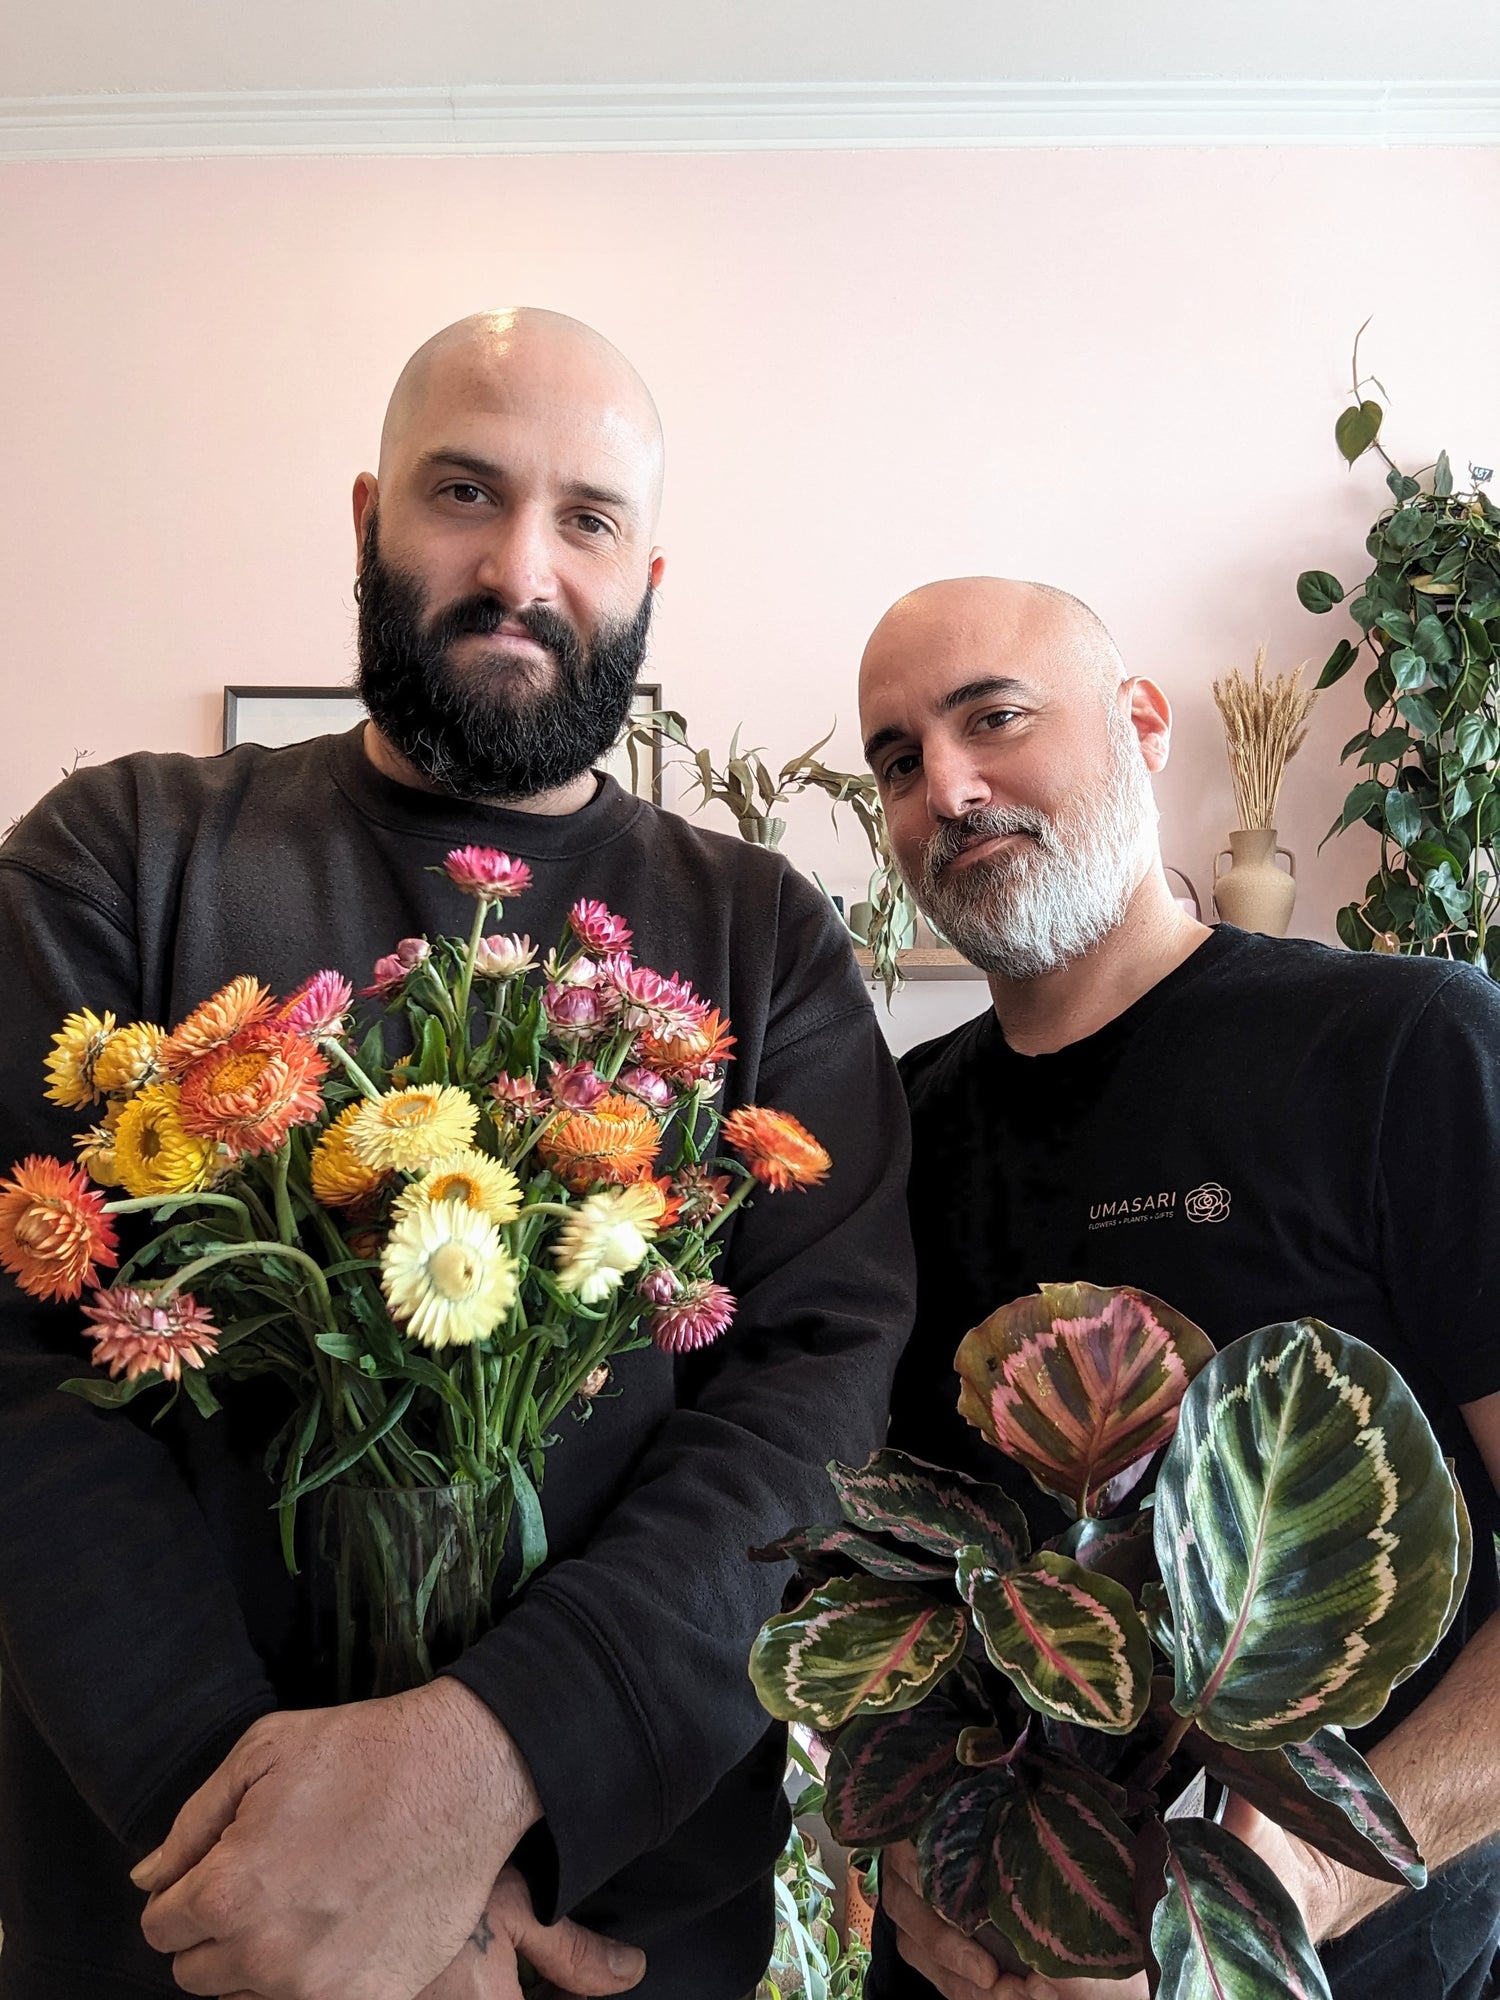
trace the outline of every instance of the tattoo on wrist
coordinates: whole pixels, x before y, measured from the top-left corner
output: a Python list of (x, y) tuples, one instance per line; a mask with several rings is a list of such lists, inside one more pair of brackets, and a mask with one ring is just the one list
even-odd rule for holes
[(470, 1936), (469, 1941), (481, 1955), (486, 1954), (490, 1943), (494, 1941), (495, 1934), (485, 1915), (481, 1915), (478, 1925)]

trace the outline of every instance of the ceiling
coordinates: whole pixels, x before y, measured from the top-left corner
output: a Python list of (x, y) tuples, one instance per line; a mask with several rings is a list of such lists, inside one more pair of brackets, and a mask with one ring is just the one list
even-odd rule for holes
[(1294, 79), (1346, 83), (1500, 78), (1500, 9), (1495, 0), (1450, 0), (1432, 12), (1403, 0), (1262, 0), (1255, 7), (1200, 0), (732, 0), (425, 0), (419, 5), (380, 0), (173, 0), (12, 0), (0, 9), (0, 99), (126, 93), (405, 89), (471, 85), (741, 86), (745, 84), (976, 83)]

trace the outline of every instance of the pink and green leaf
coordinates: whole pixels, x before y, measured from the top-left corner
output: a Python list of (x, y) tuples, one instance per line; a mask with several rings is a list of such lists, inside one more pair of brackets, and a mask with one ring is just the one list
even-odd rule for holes
[(1146, 1583), (1160, 1581), (1154, 1546), (1154, 1513), (1149, 1507), (1136, 1513), (1103, 1519), (1084, 1518), (1073, 1521), (1065, 1531), (1047, 1544), (1048, 1549), (1073, 1559), (1083, 1567), (1111, 1577), (1122, 1584), (1137, 1598)]
[(1050, 1766), (1028, 1770), (1026, 1783), (1002, 1800), (991, 1817), (995, 1884), (990, 1916), (1030, 1967), (1048, 1977), (1124, 1978), (1141, 1969), (1145, 1953), (1136, 1922), (1132, 1835), (1114, 1810), (1081, 1776)]
[(1144, 1887), (1148, 1869), (1158, 1869), (1164, 1890), (1149, 1925), (1151, 1949), (1161, 1972), (1155, 2000), (1331, 2000), (1328, 1985), (1294, 1901), (1267, 1865), (1241, 1841), (1212, 1822), (1188, 1817), (1154, 1825), (1137, 1859)]
[(938, 1690), (916, 1708), (885, 1714), (855, 1717), (841, 1732), (828, 1761), (824, 1813), (834, 1839), (845, 1846), (880, 1845), (914, 1836), (958, 1773), (956, 1751), (962, 1725), (961, 1711)]
[(844, 1516), (857, 1527), (888, 1535), (951, 1561), (962, 1546), (982, 1546), (993, 1568), (1004, 1569), (1025, 1558), (1031, 1544), (1023, 1510), (1003, 1489), (930, 1465), (891, 1448), (877, 1452), (861, 1469), (832, 1462), (828, 1468)]
[(828, 1581), (795, 1609), (769, 1619), (757, 1637), (750, 1656), (749, 1675), (764, 1709), (773, 1716), (823, 1729), (836, 1728), (858, 1712), (874, 1713), (912, 1708), (962, 1656), (967, 1624), (960, 1608), (940, 1602), (913, 1585), (861, 1576)]
[(1174, 1707), (1218, 1740), (1253, 1751), (1304, 1741), (1326, 1725), (1358, 1726), (1379, 1714), (1393, 1685), (1428, 1657), (1445, 1627), (1462, 1561), (1453, 1485), (1427, 1421), (1400, 1377), (1377, 1352), (1315, 1320), (1263, 1328), (1217, 1355), (1193, 1382), (1155, 1487), (1156, 1550), (1171, 1614), (1175, 1675)]
[(881, 1578), (951, 1586), (953, 1574), (952, 1560), (927, 1555), (920, 1551), (892, 1549), (863, 1534), (845, 1521), (797, 1529), (765, 1547), (749, 1551), (752, 1560), (768, 1562), (791, 1559), (800, 1569), (824, 1578), (843, 1573), (842, 1562), (849, 1562), (869, 1574)]
[(1037, 1555), (1026, 1569), (1000, 1574), (986, 1567), (978, 1550), (965, 1550), (959, 1558), (958, 1583), (992, 1663), (1011, 1679), (1031, 1707), (1059, 1720), (1121, 1735), (1138, 1724), (1151, 1697), (1151, 1650), (1148, 1635), (1128, 1591), (1109, 1577), (1090, 1572), (1065, 1557), (1048, 1553)]
[(995, 1857), (990, 1833), (993, 1817), (1016, 1781), (1004, 1767), (966, 1770), (944, 1791), (917, 1837), (918, 1882), (925, 1900), (944, 1918), (970, 1937), (989, 1921), (991, 1901), (996, 1890)]
[(1131, 1289), (1055, 1284), (1003, 1307), (965, 1337), (954, 1362), (963, 1383), (958, 1410), (1000, 1450), (1026, 1467), (1038, 1484), (1080, 1516), (1105, 1511), (1110, 1483), (1170, 1441), (1187, 1385), (1213, 1355), (1213, 1345), (1199, 1328), (1153, 1296)]
[(1423, 1888), (1428, 1872), (1412, 1833), (1362, 1757), (1334, 1730), (1320, 1730), (1309, 1742), (1268, 1751), (1244, 1751), (1216, 1742), (1194, 1727), (1183, 1745), (1213, 1776), (1291, 1834), (1348, 1867), (1380, 1880)]

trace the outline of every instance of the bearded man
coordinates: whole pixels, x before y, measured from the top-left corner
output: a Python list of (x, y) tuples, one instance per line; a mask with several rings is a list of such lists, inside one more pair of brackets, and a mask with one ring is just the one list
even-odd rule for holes
[(308, 1604), (280, 1563), (263, 1452), (285, 1410), (244, 1383), (212, 1424), (173, 1412), (157, 1425), (56, 1393), (83, 1357), (78, 1311), (0, 1299), (0, 1994), (7, 2000), (115, 2000), (174, 1991), (275, 2000), (518, 2000), (517, 1949), (562, 1992), (744, 2000), (770, 1954), (773, 1863), (785, 1837), (784, 1740), (755, 1704), (744, 1661), (785, 1580), (745, 1555), (824, 1503), (827, 1458), (863, 1459), (883, 1433), (891, 1370), (911, 1319), (904, 1105), (843, 931), (826, 900), (776, 855), (694, 827), (627, 794), (592, 768), (623, 730), (665, 558), (654, 542), (663, 453), (655, 406), (633, 368), (593, 331), (554, 314), (511, 310), (450, 326), (413, 356), (391, 397), (376, 474), (356, 480), (360, 688), (372, 721), (349, 735), (207, 759), (143, 754), (75, 774), (39, 804), (0, 851), (0, 922), (12, 944), (4, 1066), (7, 1156), (69, 1152), (73, 1119), (41, 1102), (48, 1041), (73, 1009), (171, 1024), (240, 972), (286, 994), (320, 965), (359, 976), (397, 940), (453, 930), (452, 892), (434, 866), (455, 846), (497, 846), (530, 864), (524, 921), (545, 942), (580, 896), (604, 900), (632, 925), (638, 961), (680, 974), (733, 1018), (729, 1102), (768, 1101), (803, 1118), (834, 1157), (822, 1187), (735, 1215), (722, 1274), (740, 1304), (731, 1333), (687, 1360), (641, 1351), (550, 1454), (544, 1504), (551, 1560), (484, 1638), (426, 1689), (334, 1708), (309, 1673)]
[[(870, 638), (861, 673), (861, 723), (899, 863), (926, 915), (989, 979), (991, 1009), (901, 1063), (912, 1116), (911, 1214), (918, 1259), (918, 1321), (897, 1374), (890, 1441), (924, 1459), (1010, 1485), (1040, 1540), (1065, 1525), (1060, 1509), (959, 1419), (953, 1356), (963, 1334), (997, 1308), (1054, 1280), (1138, 1285), (1189, 1315), (1220, 1345), (1265, 1324), (1312, 1314), (1372, 1344), (1402, 1372), (1455, 1463), (1474, 1521), (1476, 1558), (1466, 1603), (1446, 1642), (1356, 1740), (1416, 1834), (1434, 1874), (1425, 1891), (1399, 1893), (1318, 1857), (1235, 1800), (1228, 1821), (1276, 1869), (1302, 1906), (1338, 1999), (1477, 2000), (1490, 1993), (1500, 1930), (1500, 1636), (1492, 1531), (1500, 1524), (1500, 1236), (1500, 997), (1481, 973), (1445, 961), (1373, 959), (1201, 925), (1174, 905), (1160, 860), (1150, 776), (1167, 764), (1171, 711), (1159, 687), (1128, 673), (1094, 613), (1056, 589), (987, 578), (935, 583), (898, 601)], [(910, 1847), (887, 1852), (869, 2000), (1018, 2000), (1140, 2000), (1146, 1982), (998, 1977), (990, 1957), (922, 1903)]]

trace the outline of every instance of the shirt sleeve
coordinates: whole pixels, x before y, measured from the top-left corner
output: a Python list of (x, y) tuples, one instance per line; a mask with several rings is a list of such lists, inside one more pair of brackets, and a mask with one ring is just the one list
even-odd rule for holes
[[(19, 1699), (75, 1788), (113, 1836), (139, 1855), (161, 1840), (183, 1799), (208, 1775), (251, 1721), (277, 1704), (252, 1646), (221, 1559), (165, 1442), (131, 1411), (103, 1413), (57, 1386), (89, 1368), (79, 1302), (43, 1306), (0, 1273), (0, 1640), (7, 1699)], [(0, 934), (7, 938), (7, 1031), (0, 1063), (0, 1173), (32, 1152), (72, 1159), (72, 1134), (90, 1119), (46, 1102), (44, 1059), (65, 1015), (82, 1007), (136, 1019), (139, 984), (135, 941), (115, 910), (8, 856), (0, 856)]]
[(862, 1462), (885, 1437), (891, 1376), (911, 1321), (914, 1278), (904, 1195), (909, 1146), (905, 1107), (894, 1069), (840, 933), (825, 931), (803, 975), (807, 1006), (772, 1009), (772, 1031), (754, 1085), (755, 1100), (795, 1114), (820, 1138), (834, 1161), (825, 1184), (810, 1191), (762, 1196), (736, 1218), (723, 1276), (740, 1301), (735, 1327), (711, 1350), (643, 1457), (630, 1491), (605, 1519), (582, 1554), (546, 1572), (499, 1625), (450, 1670), (491, 1706), (526, 1758), (543, 1804), (556, 1867), (530, 1872), (539, 1915), (569, 1910), (633, 1859), (665, 1842), (768, 1730), (747, 1676), (748, 1651), (761, 1622), (779, 1607), (786, 1569), (748, 1561), (747, 1550), (830, 1510), (827, 1461)]
[(1412, 1340), (1455, 1403), (1468, 1403), (1500, 1391), (1500, 1040), (1500, 987), (1469, 967), (1455, 967), (1421, 1007), (1394, 1059), (1381, 1118), (1376, 1201), (1383, 1269), (1402, 1326), (1422, 1330)]

